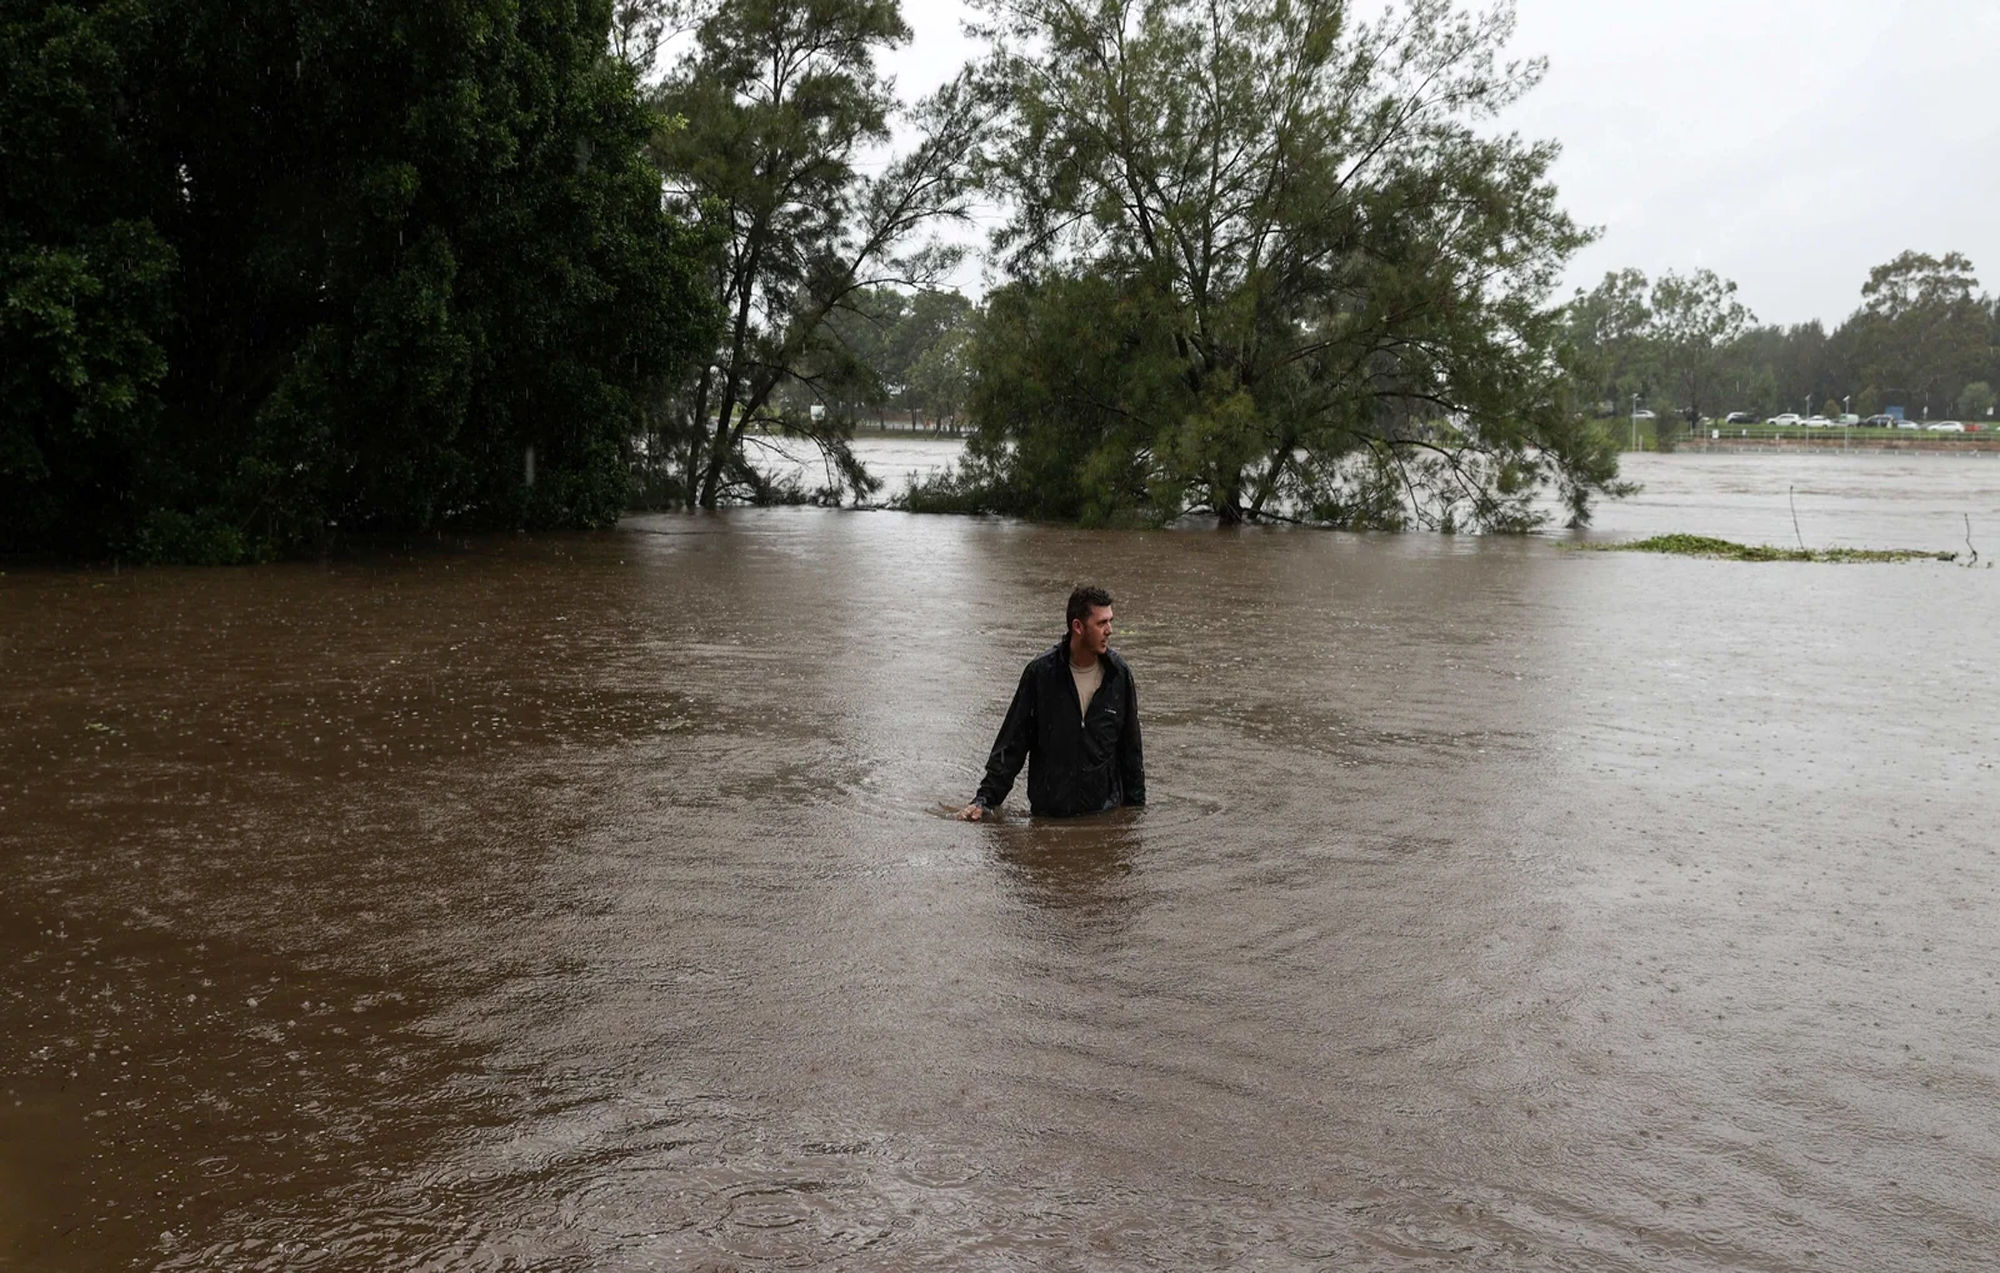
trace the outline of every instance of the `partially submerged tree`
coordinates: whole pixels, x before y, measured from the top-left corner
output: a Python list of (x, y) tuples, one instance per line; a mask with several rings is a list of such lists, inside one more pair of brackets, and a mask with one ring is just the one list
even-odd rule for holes
[(864, 492), (876, 484), (851, 457), (851, 422), (835, 409), (820, 417), (783, 407), (796, 398), (838, 406), (851, 387), (857, 360), (840, 344), (837, 315), (861, 315), (872, 288), (931, 288), (950, 270), (958, 254), (924, 232), (964, 213), (967, 167), (980, 121), (961, 84), (951, 84), (907, 114), (916, 142), (875, 176), (863, 175), (860, 161), (887, 146), (897, 109), (891, 85), (877, 70), (875, 56), (910, 37), (894, 0), (713, 0), (700, 7), (692, 46), (666, 76), (658, 100), (671, 121), (655, 140), (654, 156), (668, 183), (670, 207), (708, 229), (720, 243), (711, 264), (710, 284), (725, 313), (720, 339), (694, 383), (668, 401), (656, 424), (655, 457), (674, 501), (699, 506), (771, 496), (767, 482), (745, 453), (762, 429), (806, 436), (820, 446), (845, 485)]
[(26, 3), (0, 15), (0, 340), (0, 548), (226, 561), (311, 548), (339, 531), (603, 524), (619, 515), (629, 490), (625, 450), (659, 384), (681, 380), (709, 325), (692, 237), (661, 211), (657, 176), (640, 155), (653, 126), (628, 71), (607, 55), (610, 1), (472, 0), (460, 5), (358, 6), (283, 0), (248, 6), (216, 0), (119, 0), (111, 4)]
[(1464, 16), (1445, 0), (1416, 0), (1371, 26), (1352, 27), (1342, 0), (986, 0), (987, 34), (996, 46), (983, 80), (1006, 111), (987, 177), (1016, 213), (997, 243), (1014, 283), (995, 297), (974, 347), (973, 460), (950, 488), (920, 492), (914, 503), (1007, 508), (1049, 516), (1160, 521), (1205, 511), (1228, 523), (1287, 515), (1342, 525), (1521, 526), (1535, 521), (1534, 494), (1553, 485), (1579, 521), (1616, 474), (1608, 443), (1574, 411), (1561, 357), (1562, 316), (1546, 302), (1564, 260), (1587, 238), (1559, 208), (1547, 172), (1556, 148), (1494, 133), (1488, 122), (1538, 80), (1540, 64), (1500, 63), (1512, 13)]

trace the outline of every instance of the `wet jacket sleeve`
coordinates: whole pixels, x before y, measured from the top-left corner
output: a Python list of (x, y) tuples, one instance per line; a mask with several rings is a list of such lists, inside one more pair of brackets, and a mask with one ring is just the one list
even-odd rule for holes
[(1144, 805), (1146, 801), (1144, 770), (1136, 682), (1128, 683), (1128, 706), (1118, 748), (1118, 762), (1124, 803), (1128, 805)]
[(989, 809), (997, 808), (1009, 793), (1027, 757), (1035, 732), (1035, 694), (1032, 664), (1023, 674), (990, 753), (985, 774), (975, 797), (977, 803)]

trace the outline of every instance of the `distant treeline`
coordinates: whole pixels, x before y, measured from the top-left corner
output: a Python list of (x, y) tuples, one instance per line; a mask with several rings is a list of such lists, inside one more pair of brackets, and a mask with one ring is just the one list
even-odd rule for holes
[(1650, 282), (1638, 270), (1615, 271), (1571, 303), (1570, 325), (1586, 395), (1603, 414), (1625, 414), (1634, 402), (1680, 421), (1738, 411), (1768, 416), (1784, 412), (1871, 415), (1900, 406), (1909, 418), (1985, 420), (1993, 409), (2000, 380), (2000, 300), (1981, 293), (1971, 260), (1956, 251), (1940, 257), (1907, 252), (1869, 272), (1858, 308), (1829, 333), (1818, 320), (1786, 327), (1760, 326), (1735, 297), (1736, 285), (1705, 270), (1686, 277), (1670, 273)]

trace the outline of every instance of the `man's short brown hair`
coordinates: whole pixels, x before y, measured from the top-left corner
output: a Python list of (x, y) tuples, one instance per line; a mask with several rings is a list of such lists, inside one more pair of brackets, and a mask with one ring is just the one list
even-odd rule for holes
[(1068, 598), (1066, 624), (1079, 620), (1088, 621), (1093, 608), (1110, 607), (1114, 604), (1111, 595), (1105, 590), (1099, 587), (1084, 585), (1074, 589)]

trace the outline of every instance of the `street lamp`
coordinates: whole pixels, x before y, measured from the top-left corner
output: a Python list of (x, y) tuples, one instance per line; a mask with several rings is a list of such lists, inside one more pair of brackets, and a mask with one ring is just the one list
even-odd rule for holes
[(1632, 396), (1631, 429), (1631, 449), (1637, 451), (1637, 414), (1640, 395), (1635, 392)]

